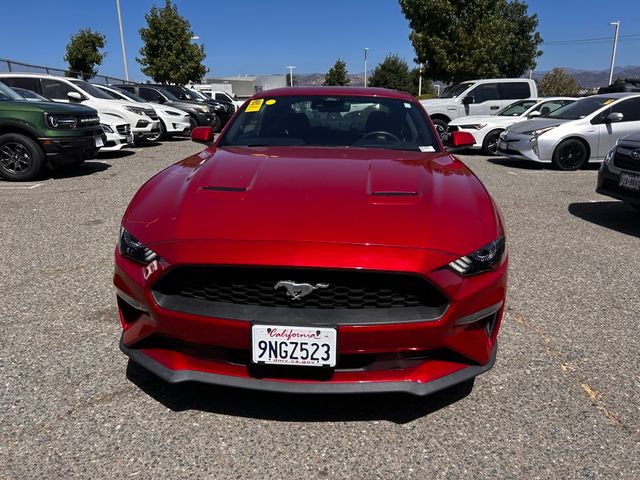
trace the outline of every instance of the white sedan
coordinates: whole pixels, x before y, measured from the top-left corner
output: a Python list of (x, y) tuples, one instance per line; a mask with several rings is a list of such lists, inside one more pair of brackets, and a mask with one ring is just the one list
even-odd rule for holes
[(602, 162), (609, 151), (613, 148), (620, 137), (640, 131), (640, 93), (613, 93), (592, 96), (580, 99), (544, 117), (521, 122), (506, 129), (500, 136), (498, 144), (498, 154), (517, 159), (532, 160), (537, 162), (550, 163), (560, 170), (576, 170), (591, 162)]
[(511, 104), (494, 115), (470, 116), (454, 119), (449, 123), (448, 132), (457, 131), (465, 131), (471, 133), (475, 140), (475, 144), (470, 148), (481, 149), (488, 155), (497, 155), (497, 144), (500, 133), (510, 126), (537, 116), (544, 116), (576, 100), (572, 97), (546, 97), (548, 98), (527, 99), (521, 100)]

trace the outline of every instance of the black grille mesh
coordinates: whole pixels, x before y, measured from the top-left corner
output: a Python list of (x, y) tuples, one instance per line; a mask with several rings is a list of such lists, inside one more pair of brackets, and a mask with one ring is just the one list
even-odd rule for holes
[(633, 171), (640, 172), (640, 161), (635, 160), (631, 158), (627, 155), (617, 150), (614, 157), (614, 163), (613, 161), (615, 167), (627, 170)]
[[(405, 274), (351, 271), (263, 268), (207, 267), (180, 267), (171, 271), (154, 286), (153, 290), (162, 294), (233, 304), (276, 307), (334, 309), (361, 309), (418, 307), (422, 306), (441, 307), (447, 303), (447, 298), (431, 284), (419, 277)], [(286, 280), (314, 285), (321, 284), (328, 284), (327, 288), (320, 288), (299, 299), (294, 299), (289, 296), (285, 288), (274, 288), (277, 283)]]

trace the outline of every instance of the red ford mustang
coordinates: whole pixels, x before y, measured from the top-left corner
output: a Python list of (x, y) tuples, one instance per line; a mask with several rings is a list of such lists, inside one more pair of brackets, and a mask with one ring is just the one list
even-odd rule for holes
[[(193, 381), (271, 391), (309, 393), (402, 392), (424, 395), (473, 378), (493, 366), (506, 291), (507, 259), (504, 228), (499, 211), (483, 185), (466, 166), (446, 151), (421, 105), (410, 95), (382, 89), (340, 88), (292, 88), (262, 92), (246, 103), (216, 140), (208, 126), (193, 130), (193, 139), (211, 144), (207, 149), (160, 172), (140, 189), (125, 212), (115, 258), (115, 285), (123, 333), (120, 347), (131, 359), (169, 382)], [(470, 143), (464, 132), (454, 132), (453, 144)]]

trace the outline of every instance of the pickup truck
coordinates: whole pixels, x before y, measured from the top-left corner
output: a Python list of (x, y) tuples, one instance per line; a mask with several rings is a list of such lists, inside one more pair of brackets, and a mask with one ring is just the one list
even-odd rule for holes
[(538, 93), (536, 84), (534, 80), (521, 78), (513, 79), (488, 79), (467, 81), (447, 87), (438, 98), (433, 99), (421, 100), (422, 105), (424, 106), (441, 136), (446, 136), (448, 123), (452, 120), (461, 117), (473, 115), (491, 115), (517, 100), (537, 97)]

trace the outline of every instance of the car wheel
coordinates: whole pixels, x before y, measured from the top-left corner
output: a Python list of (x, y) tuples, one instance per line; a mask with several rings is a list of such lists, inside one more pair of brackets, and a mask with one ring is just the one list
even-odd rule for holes
[(0, 135), (0, 177), (12, 181), (26, 181), (35, 178), (40, 172), (44, 164), (45, 158), (44, 152), (36, 142), (25, 135), (9, 133), (9, 134)]
[(432, 121), (435, 127), (437, 132), (440, 136), (443, 141), (447, 138), (447, 133), (448, 123), (441, 119), (432, 119)]
[(553, 154), (552, 163), (555, 167), (561, 170), (567, 171), (580, 169), (582, 167), (588, 162), (588, 153), (587, 148), (582, 141), (575, 139), (569, 139), (560, 143), (556, 148)]
[(159, 130), (157, 134), (153, 136), (147, 137), (147, 141), (150, 142), (157, 142), (161, 140), (165, 137), (166, 133), (166, 129), (162, 120), (160, 120), (159, 123)]
[(220, 118), (217, 114), (212, 114), (211, 126), (216, 133), (220, 131), (222, 127), (222, 122)]
[(495, 130), (488, 133), (483, 140), (482, 149), (485, 154), (489, 156), (496, 156), (498, 153), (498, 142), (500, 134), (503, 130)]

